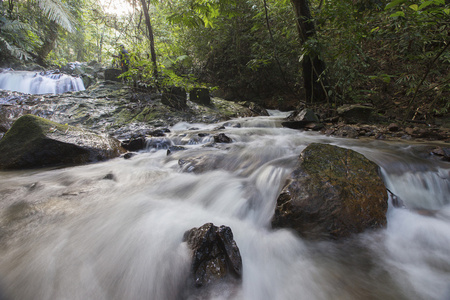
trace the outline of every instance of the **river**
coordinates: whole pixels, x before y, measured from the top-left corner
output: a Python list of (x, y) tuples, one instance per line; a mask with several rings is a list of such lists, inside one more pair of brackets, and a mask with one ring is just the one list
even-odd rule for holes
[[(282, 114), (273, 111), (270, 117), (244, 118), (218, 124), (175, 124), (166, 138), (152, 139), (148, 148), (129, 159), (121, 158), (89, 165), (54, 169), (0, 172), (0, 300), (61, 299), (179, 299), (190, 267), (189, 251), (182, 241), (184, 232), (208, 222), (231, 227), (243, 261), (243, 284), (236, 289), (220, 288), (205, 298), (246, 300), (325, 299), (450, 299), (450, 164), (429, 158), (424, 150), (431, 145), (382, 141), (335, 138), (313, 133), (281, 128)], [(328, 143), (356, 150), (380, 165), (387, 188), (401, 199), (404, 207), (394, 207), (390, 198), (387, 229), (357, 235), (344, 241), (306, 241), (287, 229), (273, 230), (270, 225), (277, 197), (299, 154), (311, 142)], [(198, 133), (212, 133), (220, 125), (226, 125), (222, 131), (234, 142), (206, 148), (213, 136)], [(193, 156), (207, 157), (206, 171), (200, 173), (183, 163)], [(166, 145), (181, 145), (188, 149), (167, 155)]]

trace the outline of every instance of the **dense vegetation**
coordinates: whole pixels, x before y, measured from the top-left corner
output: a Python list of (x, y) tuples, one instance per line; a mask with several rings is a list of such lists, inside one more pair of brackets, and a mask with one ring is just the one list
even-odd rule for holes
[(107, 8), (118, 2), (110, 0), (0, 0), (0, 63), (4, 66), (17, 65), (17, 59), (25, 64), (32, 61), (48, 67), (61, 66), (70, 61), (96, 61), (111, 67), (118, 45), (124, 44), (130, 53), (132, 66), (126, 74), (131, 82), (138, 82), (142, 86), (184, 85), (188, 87), (205, 85), (217, 89), (217, 94), (229, 99), (256, 101), (270, 108), (290, 109), (302, 102), (313, 103), (323, 102), (332, 107), (345, 103), (370, 103), (379, 108), (406, 119), (425, 120), (448, 114), (450, 107), (450, 53), (449, 49), (450, 3), (445, 0), (334, 0), (160, 0), (126, 0), (128, 11), (121, 7), (121, 14), (110, 13)]

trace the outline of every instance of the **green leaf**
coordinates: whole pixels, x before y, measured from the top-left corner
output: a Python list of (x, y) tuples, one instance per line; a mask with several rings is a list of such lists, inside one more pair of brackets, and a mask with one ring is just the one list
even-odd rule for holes
[(398, 11), (395, 13), (390, 15), (390, 17), (398, 17), (402, 16), (400, 17), (405, 17), (405, 16), (404, 12), (400, 11)]
[(412, 10), (417, 11), (419, 10), (419, 6), (416, 4), (411, 5), (409, 6)]
[(395, 0), (391, 2), (386, 5), (385, 10), (387, 10), (391, 8), (395, 7), (405, 2), (405, 0)]
[(421, 9), (425, 8), (430, 5), (434, 3), (434, 1), (432, 0), (428, 1), (426, 1), (422, 3), (419, 7), (419, 10), (423, 10)]

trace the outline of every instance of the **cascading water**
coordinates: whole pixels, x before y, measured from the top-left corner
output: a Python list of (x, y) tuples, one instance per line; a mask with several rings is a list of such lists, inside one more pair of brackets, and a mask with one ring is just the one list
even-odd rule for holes
[[(179, 299), (180, 291), (184, 289), (190, 265), (189, 251), (182, 239), (185, 231), (208, 222), (230, 226), (243, 259), (243, 285), (234, 290), (219, 289), (207, 299), (269, 300), (288, 299), (450, 299), (450, 164), (427, 160), (415, 155), (406, 145), (379, 141), (366, 142), (328, 137), (317, 134), (280, 128), (280, 116), (232, 120), (222, 131), (234, 141), (217, 147), (205, 147), (211, 140), (206, 133), (223, 124), (176, 124), (165, 140), (149, 140), (148, 148), (128, 160), (118, 159), (91, 165), (59, 169), (13, 172), (0, 172), (0, 299), (149, 299), (162, 300)], [(406, 208), (389, 207), (387, 228), (376, 232), (361, 234), (343, 242), (314, 242), (303, 240), (288, 230), (274, 230), (269, 227), (277, 196), (301, 151), (311, 142), (331, 143), (359, 151), (380, 165), (388, 188), (402, 199)], [(208, 158), (204, 173), (181, 172), (180, 162), (194, 155)], [(181, 145), (188, 150), (174, 152), (168, 157), (166, 148), (172, 145)]]
[(0, 89), (14, 91), (31, 94), (58, 94), (73, 91), (81, 91), (85, 89), (82, 79), (68, 75), (59, 73), (54, 73), (23, 71), (12, 71), (8, 70), (6, 71), (0, 72)]

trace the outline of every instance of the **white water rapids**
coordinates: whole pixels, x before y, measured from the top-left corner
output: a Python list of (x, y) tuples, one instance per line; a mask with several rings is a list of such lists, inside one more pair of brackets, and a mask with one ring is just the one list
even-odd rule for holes
[(9, 71), (9, 70), (1, 72), (0, 69), (0, 89), (25, 93), (32, 94), (59, 94), (71, 91), (82, 91), (86, 89), (81, 78), (74, 77), (65, 74), (55, 73), (48, 74), (44, 72), (18, 71)]
[[(142, 299), (163, 300), (180, 299), (190, 267), (189, 252), (182, 238), (185, 231), (208, 222), (231, 227), (243, 261), (243, 284), (236, 290), (219, 289), (207, 299), (262, 300), (337, 299), (450, 299), (450, 164), (423, 158), (413, 150), (422, 146), (380, 141), (366, 141), (332, 138), (313, 133), (280, 128), (280, 116), (232, 120), (222, 132), (234, 140), (232, 144), (223, 144), (219, 148), (203, 147), (212, 137), (197, 134), (211, 130), (221, 124), (176, 124), (168, 138), (155, 139), (149, 144), (155, 146), (129, 159), (118, 158), (110, 161), (70, 168), (13, 172), (0, 172), (0, 300), (65, 299)], [(270, 224), (277, 196), (301, 151), (311, 142), (330, 143), (358, 151), (381, 166), (387, 187), (404, 201), (406, 208), (394, 208), (390, 203), (387, 229), (361, 234), (342, 242), (314, 242), (303, 240), (288, 230), (272, 230)], [(201, 174), (181, 172), (178, 160), (201, 154), (210, 157), (216, 168)], [(176, 152), (168, 156), (162, 146), (173, 143), (185, 146), (188, 150)], [(231, 126), (240, 122), (241, 128)]]

